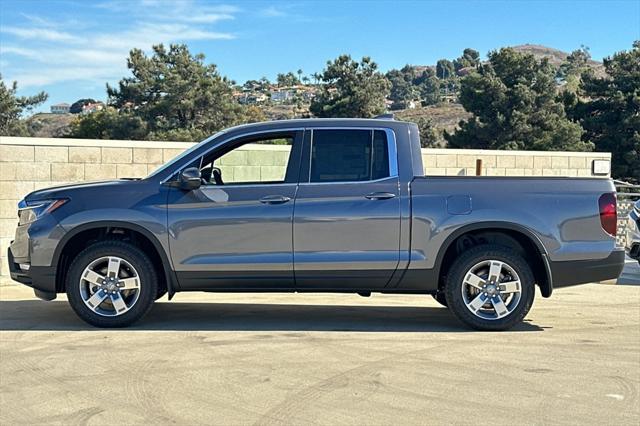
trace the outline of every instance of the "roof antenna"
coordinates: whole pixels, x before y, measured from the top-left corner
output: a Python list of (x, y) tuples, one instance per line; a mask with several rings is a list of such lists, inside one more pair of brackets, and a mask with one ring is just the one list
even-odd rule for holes
[(374, 118), (374, 119), (391, 120), (395, 120), (394, 114), (392, 113), (385, 113), (387, 114), (382, 114), (375, 117)]

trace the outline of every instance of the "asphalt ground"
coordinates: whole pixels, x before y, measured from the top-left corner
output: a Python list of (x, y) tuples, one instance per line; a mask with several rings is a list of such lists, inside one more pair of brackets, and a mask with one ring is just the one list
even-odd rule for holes
[(556, 290), (550, 300), (538, 297), (525, 321), (510, 332), (471, 332), (428, 296), (372, 295), (369, 299), (353, 295), (319, 294), (223, 294), (191, 293), (179, 294), (170, 302), (162, 298), (146, 318), (128, 330), (94, 330), (76, 318), (63, 297), (53, 302), (38, 301), (25, 286), (0, 286), (0, 425), (35, 424), (88, 425), (179, 424), (332, 425), (433, 424), (640, 424), (640, 286), (592, 284)]
[(618, 284), (635, 285), (640, 285), (640, 263), (636, 260), (627, 257), (625, 261), (625, 266), (621, 275), (617, 281)]

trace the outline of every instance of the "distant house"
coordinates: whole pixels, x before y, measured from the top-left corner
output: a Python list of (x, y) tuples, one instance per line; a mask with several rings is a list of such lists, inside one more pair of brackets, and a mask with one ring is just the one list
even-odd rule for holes
[(234, 94), (234, 98), (241, 104), (249, 105), (253, 104), (257, 104), (265, 102), (267, 98), (266, 94), (260, 93), (258, 92), (254, 93), (246, 92)]
[(293, 98), (294, 93), (290, 90), (278, 90), (276, 91), (272, 91), (271, 94), (271, 101), (277, 103), (284, 102)]
[(100, 102), (95, 102), (97, 103), (90, 103), (83, 106), (82, 109), (81, 114), (85, 115), (88, 114), (104, 109), (104, 104)]
[(251, 100), (253, 103), (262, 103), (268, 100), (268, 98), (266, 94), (262, 93), (259, 93), (254, 96), (253, 97)]
[(309, 89), (305, 88), (304, 90), (297, 92), (300, 94), (301, 94), (302, 99), (306, 102), (310, 102), (316, 95), (315, 91), (313, 89)]
[(50, 109), (52, 114), (66, 114), (70, 112), (70, 104), (64, 103), (61, 103), (57, 104), (51, 105)]

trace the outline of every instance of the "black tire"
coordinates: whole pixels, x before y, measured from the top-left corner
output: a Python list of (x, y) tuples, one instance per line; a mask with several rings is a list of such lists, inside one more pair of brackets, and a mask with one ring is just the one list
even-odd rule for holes
[(441, 291), (439, 291), (431, 296), (441, 305), (448, 308), (448, 304), (446, 298), (445, 293)]
[[(490, 331), (506, 330), (521, 322), (529, 311), (533, 303), (535, 294), (535, 280), (529, 264), (518, 254), (511, 249), (499, 245), (485, 244), (474, 247), (463, 253), (455, 260), (449, 271), (445, 291), (446, 300), (450, 309), (459, 320), (468, 326), (477, 330)], [(493, 319), (480, 318), (470, 311), (463, 298), (463, 283), (467, 273), (477, 264), (486, 260), (496, 260), (506, 263), (516, 272), (520, 279), (521, 287), (520, 300), (510, 313), (501, 318)]]
[[(127, 327), (142, 318), (150, 309), (158, 293), (157, 278), (154, 266), (148, 257), (137, 247), (122, 241), (110, 240), (93, 244), (84, 250), (77, 256), (70, 266), (66, 281), (66, 293), (71, 307), (82, 320), (96, 327), (110, 328)], [(95, 260), (106, 256), (116, 256), (123, 259), (134, 267), (138, 274), (139, 280), (139, 295), (137, 301), (125, 313), (115, 316), (103, 316), (91, 310), (85, 303), (82, 297), (80, 286), (81, 276), (86, 267)]]

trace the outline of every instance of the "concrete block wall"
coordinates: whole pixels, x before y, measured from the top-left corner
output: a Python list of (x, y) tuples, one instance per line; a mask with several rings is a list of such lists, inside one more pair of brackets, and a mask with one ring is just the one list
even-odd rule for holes
[(284, 180), (285, 174), (290, 152), (290, 146), (284, 145), (271, 145), (249, 144), (228, 153), (223, 156), (216, 162), (216, 166), (220, 167), (225, 182), (240, 182), (273, 181)]
[(594, 160), (602, 160), (611, 161), (611, 153), (554, 152), (528, 151), (499, 151), (483, 150), (423, 149), (422, 156), (426, 175), (439, 176), (445, 175), (454, 176), (476, 176), (476, 160), (482, 159), (482, 175), (491, 176), (553, 176), (576, 177), (593, 177), (592, 166)]
[[(194, 144), (182, 142), (121, 141), (0, 137), (0, 276), (8, 275), (6, 254), (9, 243), (13, 238), (17, 221), (16, 213), (18, 201), (33, 190), (73, 182), (145, 176), (158, 167)], [(499, 176), (590, 176), (593, 159), (611, 160), (609, 153), (528, 152), (469, 150), (425, 149), (422, 154), (426, 175), (475, 175), (476, 159), (481, 158), (483, 162), (483, 174)], [(223, 157), (219, 163), (226, 181), (232, 182), (283, 179), (290, 148), (283, 145), (247, 145)]]

